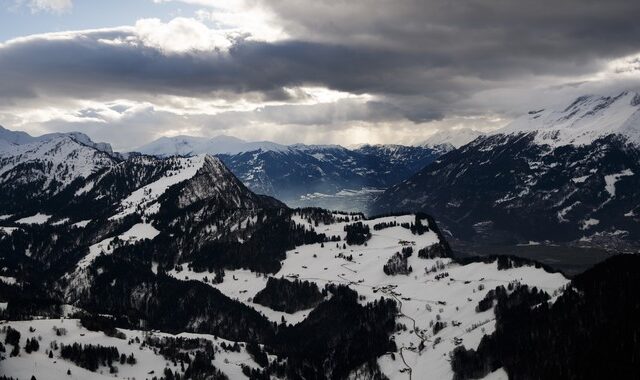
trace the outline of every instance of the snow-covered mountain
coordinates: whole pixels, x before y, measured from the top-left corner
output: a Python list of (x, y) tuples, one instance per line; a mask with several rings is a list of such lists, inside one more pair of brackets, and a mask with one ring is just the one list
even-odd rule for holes
[(485, 241), (520, 243), (532, 241), (570, 241), (579, 244), (617, 245), (640, 241), (640, 208), (640, 151), (637, 132), (638, 96), (630, 91), (611, 97), (580, 97), (568, 106), (555, 111), (534, 111), (490, 136), (481, 137), (455, 151), (446, 154), (414, 176), (390, 188), (377, 199), (373, 207), (377, 213), (416, 208), (437, 215), (456, 237)]
[(246, 152), (259, 150), (268, 151), (286, 151), (290, 149), (287, 146), (265, 141), (259, 142), (248, 142), (241, 139), (230, 136), (221, 135), (213, 138), (209, 138), (190, 136), (162, 137), (135, 150), (144, 154), (159, 156), (167, 156), (178, 155), (185, 156), (201, 154), (209, 154), (213, 155), (222, 154), (229, 154), (231, 155)]
[(0, 154), (0, 190), (3, 194), (0, 204), (0, 208), (6, 211), (18, 210), (24, 207), (24, 202), (31, 202), (35, 204), (58, 193), (75, 181), (86, 178), (104, 168), (112, 166), (119, 160), (119, 156), (113, 153), (110, 146), (105, 143), (94, 143), (86, 135), (79, 133), (59, 134), (50, 134), (37, 137), (33, 137), (23, 132), (15, 132), (0, 128), (0, 135)]
[(484, 133), (476, 130), (465, 128), (460, 129), (444, 130), (437, 132), (422, 142), (417, 145), (420, 146), (433, 149), (438, 149), (448, 151), (458, 148), (472, 141), (478, 137), (484, 135)]
[(566, 107), (558, 107), (551, 109), (543, 109), (531, 111), (494, 133), (499, 134), (512, 134), (536, 132), (536, 143), (557, 146), (570, 145), (583, 145), (592, 143), (596, 139), (613, 134), (624, 136), (631, 143), (640, 144), (640, 94), (632, 91), (625, 91), (613, 96), (603, 96), (595, 95), (581, 96)]
[(242, 182), (255, 192), (275, 197), (294, 207), (314, 206), (351, 211), (366, 211), (372, 196), (395, 183), (407, 178), (434, 160), (447, 150), (442, 147), (427, 148), (395, 145), (365, 145), (355, 149), (348, 149), (338, 145), (315, 145), (295, 144), (286, 146), (270, 142), (248, 142), (228, 136), (221, 136), (211, 139), (182, 136), (173, 138), (161, 138), (139, 149), (140, 152), (164, 157), (178, 154), (186, 156), (204, 153), (217, 155)]

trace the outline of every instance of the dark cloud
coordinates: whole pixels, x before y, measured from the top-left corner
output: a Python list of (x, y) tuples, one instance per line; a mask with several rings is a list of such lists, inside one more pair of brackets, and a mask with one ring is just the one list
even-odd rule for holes
[[(407, 76), (413, 72), (429, 70), (420, 59), (412, 54), (394, 54), (378, 49), (349, 47), (299, 41), (272, 43), (239, 40), (226, 52), (195, 52), (180, 54), (163, 53), (156, 48), (139, 45), (104, 43), (104, 33), (89, 32), (64, 39), (35, 38), (8, 44), (0, 49), (0, 71), (13, 73), (0, 84), (0, 93), (6, 97), (30, 95), (41, 93), (67, 94), (76, 96), (87, 93), (99, 94), (105, 91), (148, 92), (191, 96), (221, 91), (244, 92), (259, 91), (274, 99), (286, 99), (283, 87), (306, 85), (321, 85), (352, 92), (397, 93), (417, 93), (423, 91), (423, 87)], [(125, 39), (132, 36), (123, 32), (109, 35), (111, 39)], [(15, 93), (15, 88), (29, 89), (28, 92)], [(434, 61), (431, 66), (439, 64)]]
[(33, 39), (7, 45), (0, 49), (0, 70), (13, 73), (12, 79), (2, 82), (0, 90), (4, 96), (31, 96), (42, 92), (79, 94), (100, 91), (153, 92), (183, 95), (204, 94), (222, 90), (239, 93), (251, 91), (262, 91), (268, 99), (287, 99), (281, 87), (314, 84), (357, 93), (396, 94), (405, 95), (418, 94), (447, 101), (452, 97), (494, 85), (501, 80), (524, 75), (577, 75), (594, 71), (602, 63), (600, 59), (620, 56), (640, 51), (640, 25), (635, 18), (640, 12), (640, 3), (627, 1), (506, 1), (493, 0), (453, 2), (447, 1), (393, 1), (339, 2), (331, 1), (305, 2), (281, 0), (266, 2), (279, 16), (283, 24), (296, 38), (274, 44), (237, 39), (227, 54), (215, 51), (183, 54), (169, 54), (141, 44), (107, 44), (100, 41), (131, 38), (131, 32), (119, 31), (88, 32), (66, 39)]
[(413, 51), (437, 51), (454, 61), (458, 58), (472, 57), (492, 60), (494, 56), (508, 60), (515, 57), (528, 57), (534, 60), (540, 59), (609, 57), (637, 51), (638, 45), (637, 37), (640, 27), (637, 22), (640, 6), (638, 2), (623, 0), (600, 1), (596, 0), (469, 0), (461, 1), (433, 0), (386, 0), (352, 1), (318, 0), (311, 4), (294, 0), (265, 0), (261, 2), (275, 11), (290, 32), (300, 38), (388, 47)]
[[(443, 1), (404, 0), (336, 1), (252, 0), (272, 10), (281, 25), (291, 38), (275, 42), (260, 42), (255, 39), (235, 38), (228, 49), (172, 53), (140, 40), (134, 27), (72, 33), (62, 36), (29, 37), (0, 46), (0, 72), (6, 73), (0, 83), (0, 108), (10, 109), (12, 104), (38, 103), (39, 99), (62, 98), (104, 100), (117, 98), (156, 102), (158, 94), (211, 99), (295, 102), (304, 101), (306, 94), (294, 88), (301, 86), (319, 86), (356, 94), (374, 94), (376, 100), (368, 102), (347, 102), (311, 107), (288, 106), (262, 108), (260, 116), (229, 112), (218, 115), (210, 124), (251, 120), (266, 120), (273, 123), (309, 125), (336, 124), (349, 120), (374, 122), (400, 120), (422, 123), (455, 115), (470, 115), (486, 107), (496, 113), (521, 112), (511, 109), (516, 98), (541, 83), (562, 93), (582, 91), (591, 84), (582, 77), (603, 69), (609, 60), (640, 52), (639, 2), (621, 0), (601, 1), (587, 0), (539, 1), (485, 0)], [(611, 72), (622, 74), (637, 70), (637, 63)], [(78, 117), (92, 117), (93, 111), (87, 110)], [(550, 98), (546, 90), (540, 97)]]

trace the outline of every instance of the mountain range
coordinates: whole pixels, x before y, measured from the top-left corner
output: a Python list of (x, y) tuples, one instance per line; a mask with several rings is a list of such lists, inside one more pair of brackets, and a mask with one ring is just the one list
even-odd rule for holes
[(639, 209), (640, 199), (640, 100), (638, 93), (624, 92), (614, 96), (582, 96), (564, 107), (532, 111), (492, 134), (480, 137), (456, 150), (447, 153), (410, 178), (393, 186), (378, 197), (372, 207), (373, 212), (380, 213), (408, 209), (425, 211), (436, 214), (452, 235), (463, 239), (489, 243), (540, 243), (545, 241), (568, 242), (614, 247), (624, 241), (637, 241), (640, 237)]
[(204, 153), (218, 156), (242, 182), (255, 192), (276, 197), (292, 207), (316, 206), (347, 211), (365, 211), (374, 196), (390, 186), (409, 177), (447, 151), (453, 149), (453, 145), (441, 143), (434, 145), (413, 146), (393, 145), (364, 145), (351, 149), (336, 145), (307, 145), (303, 144), (283, 145), (270, 142), (249, 142), (226, 136), (219, 136), (211, 139), (185, 136), (163, 137), (137, 149), (140, 153), (164, 157), (175, 155), (190, 155)]

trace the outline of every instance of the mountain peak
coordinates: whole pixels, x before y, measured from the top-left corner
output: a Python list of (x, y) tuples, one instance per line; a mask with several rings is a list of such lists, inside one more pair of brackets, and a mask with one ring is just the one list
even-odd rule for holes
[(624, 136), (632, 142), (640, 144), (640, 94), (634, 91), (624, 91), (616, 95), (607, 96), (599, 95), (585, 95), (577, 98), (567, 106), (558, 106), (553, 108), (530, 111), (525, 115), (515, 120), (505, 127), (495, 132), (497, 134), (504, 134), (537, 132), (536, 142), (555, 146), (566, 145), (582, 145), (590, 143), (597, 138), (612, 134), (619, 134)]
[(97, 143), (91, 140), (89, 136), (81, 132), (74, 132), (60, 133), (60, 132), (45, 134), (40, 136), (34, 137), (23, 131), (13, 131), (0, 126), (0, 142), (4, 142), (4, 144), (0, 143), (0, 149), (5, 149), (9, 147), (47, 141), (60, 138), (70, 138), (79, 143), (110, 154), (114, 153), (110, 144), (102, 142)]

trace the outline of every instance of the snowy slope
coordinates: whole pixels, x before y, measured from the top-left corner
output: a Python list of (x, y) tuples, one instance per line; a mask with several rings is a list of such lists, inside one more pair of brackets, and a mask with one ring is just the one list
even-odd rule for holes
[(554, 146), (569, 145), (583, 145), (588, 144), (600, 137), (612, 134), (618, 134), (626, 137), (631, 143), (640, 144), (640, 94), (628, 90), (614, 96), (601, 96), (595, 95), (581, 96), (567, 106), (557, 107), (532, 111), (514, 121), (505, 127), (494, 132), (494, 134), (505, 134), (537, 132), (536, 141), (542, 144), (549, 144)]
[(0, 144), (0, 189), (4, 196), (0, 201), (0, 210), (7, 212), (24, 211), (28, 207), (37, 207), (39, 203), (44, 202), (65, 189), (76, 180), (82, 180), (103, 169), (113, 166), (119, 161), (119, 156), (112, 154), (109, 144), (96, 144), (90, 141), (86, 135), (76, 133), (47, 135), (36, 138), (16, 132), (10, 132), (13, 141), (18, 143), (10, 143), (4, 140), (4, 144)]
[[(10, 173), (22, 164), (33, 163), (46, 165), (40, 175), (45, 176), (45, 187), (54, 182), (59, 182), (63, 186), (67, 185), (77, 178), (85, 178), (102, 168), (107, 167), (115, 163), (115, 159), (106, 153), (80, 143), (72, 137), (64, 135), (55, 138), (19, 145), (12, 146), (0, 152), (0, 181), (5, 182), (19, 180)], [(31, 180), (22, 178), (21, 181)]]
[[(34, 376), (38, 379), (56, 380), (77, 379), (144, 379), (156, 376), (162, 376), (165, 368), (180, 372), (180, 364), (175, 365), (172, 361), (164, 358), (156, 348), (136, 342), (143, 342), (148, 338), (177, 337), (193, 339), (202, 339), (213, 343), (216, 354), (213, 364), (231, 379), (247, 379), (239, 365), (243, 364), (255, 369), (259, 368), (242, 345), (240, 352), (228, 351), (220, 347), (222, 343), (232, 345), (234, 343), (212, 335), (185, 333), (175, 335), (135, 330), (117, 329), (127, 337), (123, 339), (108, 336), (99, 331), (90, 331), (83, 327), (78, 319), (61, 319), (3, 322), (2, 328), (9, 326), (19, 331), (21, 335), (21, 346), (28, 339), (37, 338), (40, 346), (38, 351), (27, 354), (23, 349), (18, 357), (7, 357), (0, 365), (2, 372), (19, 379), (28, 379)], [(133, 354), (137, 362), (133, 364), (115, 364), (118, 370), (117, 374), (110, 374), (108, 366), (102, 366), (95, 372), (79, 367), (74, 363), (61, 357), (59, 349), (52, 349), (52, 345), (69, 345), (74, 343), (117, 347), (119, 352), (128, 355)], [(56, 335), (56, 330), (65, 332), (60, 335)], [(53, 357), (49, 358), (48, 353), (51, 349)], [(6, 334), (0, 332), (3, 341)], [(67, 370), (71, 370), (71, 375), (67, 375)]]
[(159, 207), (157, 200), (169, 187), (192, 178), (203, 166), (205, 162), (205, 154), (200, 156), (181, 158), (177, 157), (168, 159), (172, 161), (173, 168), (164, 173), (161, 178), (138, 189), (133, 192), (120, 202), (119, 213), (115, 215), (111, 218), (120, 218), (138, 211), (145, 215), (152, 214), (158, 211)]
[[(407, 329), (393, 333), (399, 351), (393, 360), (391, 355), (384, 355), (377, 360), (381, 368), (391, 380), (409, 378), (408, 369), (416, 379), (428, 373), (430, 378), (447, 379), (453, 376), (447, 356), (457, 346), (456, 339), (468, 348), (476, 348), (483, 335), (493, 333), (495, 316), (492, 309), (477, 314), (475, 307), (488, 291), (498, 286), (518, 282), (535, 286), (553, 294), (561, 290), (569, 281), (560, 274), (546, 272), (531, 265), (499, 271), (495, 262), (460, 265), (448, 258), (426, 259), (418, 257), (417, 250), (439, 243), (439, 238), (433, 231), (414, 236), (408, 229), (398, 226), (375, 231), (367, 246), (349, 246), (345, 249), (332, 243), (304, 245), (288, 252), (281, 270), (272, 276), (311, 281), (322, 287), (328, 284), (347, 284), (363, 296), (363, 303), (374, 301), (382, 296), (396, 300), (401, 307), (397, 322), (406, 325)], [(251, 301), (252, 297), (266, 285), (267, 277), (245, 270), (227, 271), (222, 283), (212, 285), (227, 295), (256, 309), (274, 322), (280, 322), (283, 317), (289, 323), (299, 323), (311, 310), (304, 310), (291, 314), (275, 311)], [(407, 261), (413, 269), (412, 274), (389, 276), (381, 268), (393, 254), (408, 246), (413, 247), (414, 253)], [(414, 222), (413, 214), (363, 221), (371, 227), (377, 223), (395, 221), (400, 224)], [(343, 222), (316, 227), (319, 232), (345, 237)], [(184, 270), (179, 272), (171, 271), (170, 275), (183, 280), (202, 280), (207, 274)], [(447, 326), (434, 336), (431, 325), (437, 320), (446, 322)], [(496, 371), (493, 378), (505, 378), (503, 371)], [(302, 218), (295, 218), (299, 224), (311, 226)], [(344, 255), (353, 255), (353, 261), (345, 260)], [(429, 274), (425, 270), (440, 266)], [(426, 348), (418, 349), (423, 341)], [(447, 277), (439, 278), (444, 273), (448, 273)]]
[(464, 128), (465, 129), (456, 129), (439, 131), (432, 135), (422, 142), (418, 144), (418, 146), (448, 150), (456, 149), (472, 141), (478, 137), (484, 135), (484, 133), (476, 130)]
[[(31, 136), (25, 132), (19, 131), (13, 131), (3, 128), (5, 127), (0, 126), (0, 142), (5, 142), (7, 146), (10, 145), (19, 145), (35, 141), (35, 138)], [(0, 148), (2, 147), (0, 144)]]

